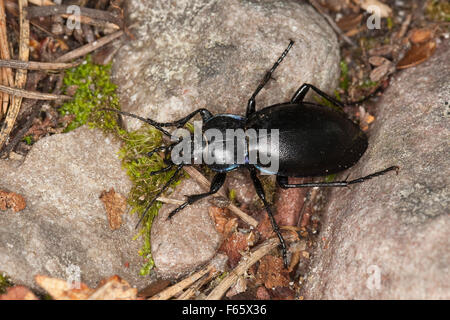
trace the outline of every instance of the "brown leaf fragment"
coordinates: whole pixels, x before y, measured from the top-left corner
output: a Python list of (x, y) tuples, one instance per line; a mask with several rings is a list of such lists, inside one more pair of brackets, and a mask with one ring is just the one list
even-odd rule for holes
[(409, 51), (405, 55), (397, 64), (397, 69), (404, 69), (416, 66), (425, 61), (433, 54), (436, 48), (436, 41), (430, 41), (425, 43), (413, 45)]
[(241, 258), (241, 252), (247, 251), (256, 241), (256, 236), (253, 232), (247, 233), (240, 232), (236, 231), (237, 232), (232, 233), (229, 237), (225, 239), (221, 246), (219, 250), (227, 255), (229, 260), (228, 261), (229, 265), (233, 268), (236, 266)]
[(137, 297), (137, 288), (132, 288), (127, 282), (116, 275), (115, 275), (106, 280), (103, 280), (97, 289), (87, 298), (90, 300), (135, 300)]
[(263, 284), (266, 288), (271, 289), (277, 287), (285, 287), (289, 285), (290, 280), (288, 271), (284, 267), (283, 261), (281, 258), (270, 255), (267, 255), (261, 259), (256, 276), (257, 281)]
[(373, 56), (369, 58), (369, 63), (374, 66), (381, 66), (381, 65), (390, 63), (391, 62), (387, 59), (381, 56)]
[(232, 232), (235, 231), (238, 225), (237, 217), (233, 217), (229, 214), (228, 209), (211, 206), (209, 210), (209, 213), (211, 217), (214, 221), (216, 230), (223, 235), (226, 236)]
[(119, 229), (122, 223), (122, 219), (121, 215), (125, 212), (127, 204), (126, 199), (123, 195), (116, 193), (112, 187), (108, 192), (104, 191), (101, 194), (99, 198), (103, 203), (105, 207), (110, 227), (113, 230)]
[(371, 81), (376, 82), (380, 81), (381, 80), (389, 75), (395, 71), (395, 68), (393, 64), (388, 60), (387, 59), (388, 62), (381, 65), (372, 70), (369, 76)]
[(26, 207), (26, 202), (23, 196), (19, 194), (13, 192), (9, 192), (2, 190), (0, 190), (0, 210), (6, 210), (10, 207), (14, 212), (18, 212), (24, 210)]
[(96, 289), (92, 289), (83, 283), (78, 283), (78, 287), (73, 288), (73, 286), (68, 282), (64, 280), (40, 275), (36, 275), (35, 278), (36, 283), (51, 295), (53, 299), (58, 300), (109, 300), (136, 299), (137, 295), (137, 289), (132, 287), (125, 281), (116, 275), (102, 280)]
[(35, 278), (36, 283), (51, 295), (53, 299), (58, 300), (85, 300), (92, 294), (94, 290), (89, 288), (85, 283), (72, 284), (64, 280), (50, 277), (42, 275), (36, 275)]
[(357, 28), (360, 24), (362, 20), (363, 16), (362, 14), (351, 14), (341, 18), (337, 23), (337, 24), (342, 31), (346, 32), (353, 29), (357, 29)]
[(256, 292), (256, 298), (260, 300), (270, 300), (271, 298), (270, 294), (264, 286), (259, 286)]
[(38, 300), (38, 298), (27, 288), (23, 286), (15, 286), (13, 287), (7, 288), (6, 293), (0, 295), (0, 300)]
[(433, 33), (432, 30), (428, 29), (415, 29), (411, 31), (409, 38), (412, 43), (417, 44), (423, 43), (428, 41), (433, 37)]

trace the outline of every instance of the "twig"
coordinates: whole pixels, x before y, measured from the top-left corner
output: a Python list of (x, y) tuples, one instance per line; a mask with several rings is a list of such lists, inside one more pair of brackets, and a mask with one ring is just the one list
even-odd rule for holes
[(324, 11), (320, 4), (317, 3), (316, 0), (309, 0), (310, 4), (324, 17), (335, 32), (346, 42), (353, 47), (357, 47), (357, 46), (349, 37), (345, 35), (339, 27), (334, 21), (332, 17), (331, 17), (325, 12)]
[(72, 68), (77, 66), (82, 62), (64, 63), (41, 62), (30, 61), (10, 60), (0, 60), (0, 67), (5, 67), (17, 69), (38, 70), (56, 70), (67, 69)]
[[(0, 0), (0, 58), (5, 59), (10, 59), (10, 55), (8, 41), (7, 37), (6, 16), (5, 11), (4, 0)], [(12, 71), (10, 68), (1, 68), (1, 77), (2, 81), (0, 83), (5, 85), (14, 86), (14, 81)], [(0, 119), (2, 114), (6, 114), (8, 108), (9, 102), (9, 96), (6, 94), (2, 94), (1, 97), (2, 106), (0, 108), (1, 110), (0, 115)]]
[(219, 274), (219, 270), (215, 270), (210, 272), (206, 275), (201, 278), (190, 287), (183, 292), (178, 298), (177, 296), (177, 300), (188, 300), (192, 298), (201, 287), (207, 283), (217, 275)]
[(47, 6), (28, 7), (27, 12), (27, 18), (30, 19), (40, 17), (44, 17), (56, 15), (61, 15), (66, 18), (70, 18), (83, 23), (103, 27), (112, 27), (118, 29), (123, 26), (123, 21), (119, 18), (112, 14), (111, 12), (83, 7), (79, 7), (80, 11), (80, 16), (74, 15), (69, 14), (70, 11), (68, 11), (69, 7), (68, 5), (51, 5)]
[(21, 98), (25, 98), (39, 100), (65, 100), (72, 99), (72, 97), (65, 95), (59, 95), (47, 93), (42, 93), (34, 91), (29, 91), (21, 89), (13, 88), (7, 86), (1, 85), (0, 86), (0, 91), (3, 92), (7, 93), (21, 99)]
[[(193, 167), (189, 166), (185, 166), (187, 167), (183, 167), (184, 170), (201, 185), (204, 189), (209, 190), (210, 186), (210, 182), (197, 170)], [(231, 202), (227, 207), (227, 208), (252, 227), (256, 228), (258, 224), (258, 221), (252, 217), (248, 215), (233, 204)], [(227, 198), (223, 190), (219, 190), (218, 195)]]
[(199, 271), (191, 275), (183, 280), (151, 297), (149, 300), (166, 300), (176, 295), (181, 292), (186, 288), (190, 286), (199, 279), (215, 269), (215, 264), (212, 262), (205, 267)]
[(84, 56), (89, 53), (101, 47), (119, 37), (123, 35), (123, 31), (121, 30), (111, 34), (103, 37), (91, 43), (89, 43), (65, 54), (56, 59), (56, 62), (67, 62), (80, 57)]
[[(243, 275), (249, 268), (272, 250), (276, 248), (279, 244), (278, 238), (270, 238), (260, 245), (250, 253), (250, 255), (242, 257), (237, 267), (226, 276), (211, 292), (207, 297), (206, 300), (218, 300), (222, 298), (222, 297), (231, 286), (235, 284), (239, 277)], [(294, 240), (293, 234), (289, 234), (284, 237), (286, 241), (290, 241)]]
[[(23, 61), (29, 61), (29, 21), (26, 17), (24, 11), (28, 4), (27, 0), (19, 0), (20, 22), (19, 52), (19, 59)], [(10, 106), (6, 117), (1, 129), (0, 134), (0, 149), (2, 148), (8, 137), (13, 127), (21, 106), (22, 98), (21, 96), (12, 96), (12, 102)], [(16, 71), (15, 87), (19, 89), (24, 87), (26, 83), (27, 75), (27, 71), (20, 69)]]
[(184, 203), (184, 201), (180, 200), (173, 199), (164, 197), (159, 197), (155, 200), (162, 202), (163, 203), (169, 204), (180, 205)]
[(7, 156), (16, 146), (22, 139), (31, 127), (34, 119), (40, 114), (41, 108), (45, 101), (40, 101), (38, 102), (34, 100), (26, 100), (23, 104), (24, 107), (27, 103), (31, 105), (32, 109), (31, 113), (26, 122), (22, 127), (18, 133), (10, 141), (3, 150), (0, 151), (0, 159), (5, 155)]

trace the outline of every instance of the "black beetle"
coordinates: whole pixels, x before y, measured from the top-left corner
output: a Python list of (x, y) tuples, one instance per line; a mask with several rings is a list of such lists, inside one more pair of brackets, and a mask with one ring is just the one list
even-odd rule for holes
[[(245, 117), (232, 114), (222, 114), (214, 116), (206, 109), (198, 109), (182, 119), (167, 123), (161, 123), (125, 112), (112, 109), (103, 109), (139, 119), (153, 126), (169, 137), (172, 136), (162, 127), (174, 127), (181, 128), (198, 113), (202, 117), (203, 123), (202, 132), (212, 128), (224, 133), (228, 129), (278, 129), (279, 135), (278, 155), (279, 165), (275, 172), (258, 161), (250, 164), (247, 157), (252, 145), (246, 144), (246, 160), (243, 164), (235, 161), (208, 165), (213, 171), (217, 172), (212, 181), (209, 192), (187, 196), (187, 201), (171, 212), (168, 219), (187, 206), (203, 198), (216, 193), (224, 184), (227, 172), (242, 167), (249, 169), (256, 192), (262, 201), (270, 219), (274, 231), (280, 240), (284, 263), (287, 267), (286, 245), (265, 196), (264, 189), (257, 175), (258, 170), (268, 174), (275, 174), (277, 182), (281, 188), (325, 187), (342, 187), (365, 181), (399, 168), (393, 166), (366, 176), (348, 181), (318, 182), (295, 184), (288, 184), (288, 177), (308, 177), (328, 175), (342, 171), (354, 165), (361, 157), (368, 147), (368, 140), (364, 132), (342, 112), (337, 111), (331, 108), (303, 100), (309, 89), (313, 89), (318, 94), (342, 109), (343, 104), (310, 84), (303, 84), (295, 93), (289, 102), (277, 104), (255, 111), (255, 98), (271, 78), (272, 74), (288, 53), (294, 43), (291, 39), (288, 46), (263, 79), (249, 99)], [(173, 175), (147, 207), (142, 216), (140, 222), (158, 196), (162, 194), (174, 180), (184, 165), (188, 165), (193, 163), (183, 163), (175, 164), (167, 155), (181, 142), (179, 140), (172, 144), (154, 149), (147, 156), (151, 156), (154, 152), (166, 151), (165, 161), (168, 166), (151, 174), (156, 174), (176, 168)], [(201, 148), (208, 148), (209, 140)], [(236, 155), (236, 149), (230, 152)]]

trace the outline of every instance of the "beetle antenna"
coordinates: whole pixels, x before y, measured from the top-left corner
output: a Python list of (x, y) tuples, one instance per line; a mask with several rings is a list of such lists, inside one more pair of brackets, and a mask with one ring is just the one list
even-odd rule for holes
[(115, 112), (119, 114), (135, 118), (151, 125), (160, 131), (164, 134), (170, 137), (171, 137), (171, 134), (160, 126), (159, 123), (148, 118), (147, 119), (140, 116), (123, 111), (109, 108), (102, 108), (98, 110), (106, 111), (110, 111)]

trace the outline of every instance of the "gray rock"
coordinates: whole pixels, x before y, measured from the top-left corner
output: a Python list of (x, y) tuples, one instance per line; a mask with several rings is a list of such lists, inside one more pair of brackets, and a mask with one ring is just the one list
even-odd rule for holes
[(395, 78), (378, 103), (378, 113), (376, 122), (370, 131), (369, 149), (356, 166), (351, 169), (351, 177), (362, 176), (391, 165), (397, 165), (401, 168), (398, 177), (393, 173), (351, 187), (333, 191), (329, 207), (326, 214), (318, 250), (315, 254), (313, 265), (304, 289), (305, 297), (311, 299), (450, 299), (449, 273), (450, 257), (449, 177), (450, 163), (449, 129), (450, 73), (450, 44), (442, 44), (431, 59), (419, 66), (402, 71)]
[[(206, 108), (215, 113), (228, 113), (245, 114), (247, 102), (266, 72), (270, 68), (292, 39), (296, 41), (289, 54), (274, 74), (275, 81), (270, 81), (257, 97), (257, 108), (289, 100), (300, 85), (309, 82), (328, 92), (335, 88), (339, 74), (339, 48), (335, 34), (323, 18), (308, 5), (297, 1), (216, 1), (202, 0), (169, 2), (159, 1), (130, 1), (131, 23), (136, 23), (136, 40), (131, 41), (118, 52), (113, 69), (114, 79), (119, 86), (123, 110), (153, 118), (158, 121), (174, 121), (199, 108)], [(162, 277), (175, 277), (187, 272), (202, 264), (213, 256), (220, 241), (208, 215), (208, 205), (206, 201), (191, 209), (185, 209), (172, 221), (166, 222), (164, 216), (174, 206), (164, 206), (153, 227), (152, 234), (152, 252), (158, 272)], [(174, 195), (179, 196), (192, 193), (199, 186), (182, 184)], [(126, 119), (129, 128), (134, 129), (142, 125), (133, 119)], [(237, 195), (245, 202), (253, 196), (253, 191)], [(229, 186), (239, 189), (235, 179)]]
[(37, 273), (67, 279), (79, 269), (82, 281), (94, 287), (102, 278), (117, 274), (136, 286), (143, 286), (142, 279), (138, 274), (143, 261), (137, 253), (141, 245), (139, 241), (131, 241), (136, 232), (134, 228), (135, 221), (127, 214), (123, 215), (123, 225), (116, 231), (110, 230), (104, 206), (99, 197), (103, 190), (108, 190), (112, 187), (119, 193), (126, 196), (131, 186), (118, 158), (119, 142), (95, 130), (82, 127), (69, 133), (55, 135), (42, 139), (35, 144), (23, 163), (10, 160), (0, 160), (0, 189), (6, 189), (23, 195), (27, 203), (26, 210), (16, 213), (11, 210), (0, 212), (0, 270), (6, 272), (14, 282), (36, 288), (33, 278)]
[[(177, 278), (191, 271), (212, 259), (222, 240), (220, 235), (216, 230), (213, 222), (209, 215), (208, 210), (210, 206), (207, 197), (187, 207), (178, 213), (169, 220), (167, 220), (168, 214), (178, 206), (166, 203), (160, 210), (152, 225), (151, 238), (152, 255), (155, 263), (157, 274), (162, 278)], [(170, 195), (170, 199), (185, 200), (184, 195), (196, 194), (204, 192), (198, 184), (192, 179), (185, 179), (180, 183)]]
[[(274, 74), (274, 78), (257, 97), (257, 108), (288, 100), (302, 83), (309, 82), (326, 91), (331, 91), (335, 88), (339, 74), (339, 49), (335, 34), (323, 18), (308, 5), (297, 1), (236, 1), (185, 0), (173, 2), (158, 1), (129, 1), (131, 23), (137, 23), (135, 30), (137, 39), (122, 47), (115, 60), (113, 72), (121, 93), (121, 102), (124, 110), (153, 118), (159, 121), (173, 121), (199, 108), (207, 108), (215, 113), (229, 113), (244, 114), (248, 100), (265, 74), (293, 38), (296, 42), (289, 54)], [(128, 119), (131, 129), (140, 126), (136, 120)]]

